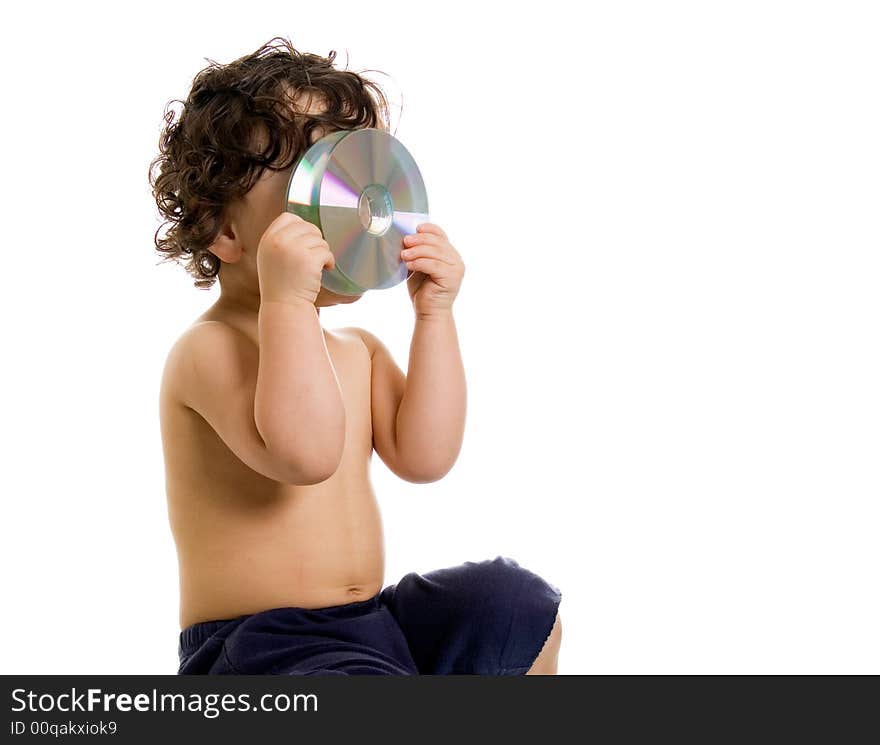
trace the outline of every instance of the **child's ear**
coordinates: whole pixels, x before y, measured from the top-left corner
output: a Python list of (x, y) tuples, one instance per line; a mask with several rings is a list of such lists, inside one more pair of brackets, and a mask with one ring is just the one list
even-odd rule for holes
[(239, 242), (234, 239), (221, 233), (212, 244), (208, 248), (209, 251), (219, 258), (222, 262), (232, 264), (239, 261), (242, 253)]
[(219, 258), (222, 262), (232, 264), (240, 260), (242, 252), (242, 247), (240, 242), (237, 238), (234, 229), (228, 220), (224, 218), (219, 232), (214, 241), (208, 248), (209, 251)]

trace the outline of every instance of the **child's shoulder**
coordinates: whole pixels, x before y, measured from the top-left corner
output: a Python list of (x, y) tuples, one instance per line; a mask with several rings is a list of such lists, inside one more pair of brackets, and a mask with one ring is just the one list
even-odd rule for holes
[(351, 326), (334, 329), (335, 332), (341, 335), (345, 335), (352, 339), (359, 341), (368, 351), (372, 358), (377, 349), (383, 349), (384, 345), (378, 337), (363, 328)]
[(191, 387), (198, 381), (212, 380), (218, 387), (229, 388), (242, 383), (241, 377), (248, 374), (248, 370), (258, 364), (258, 349), (245, 331), (221, 320), (199, 318), (180, 333), (167, 352), (162, 377), (162, 390), (185, 403), (191, 398)]

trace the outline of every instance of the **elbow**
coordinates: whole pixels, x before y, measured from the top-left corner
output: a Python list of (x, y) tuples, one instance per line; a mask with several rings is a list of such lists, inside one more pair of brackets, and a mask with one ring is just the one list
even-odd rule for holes
[[(344, 447), (345, 433), (344, 429), (331, 438), (313, 439), (307, 443), (290, 442), (289, 436), (283, 439), (271, 440), (264, 439), (266, 449), (272, 456), (277, 465), (280, 480), (287, 484), (304, 486), (317, 484), (327, 480), (335, 473), (341, 463)], [(283, 442), (284, 446), (279, 445)]]
[(281, 459), (284, 465), (284, 481), (288, 484), (305, 486), (318, 484), (330, 478), (337, 470), (341, 461), (342, 453), (342, 448), (334, 449), (328, 448), (319, 453), (315, 453), (305, 458), (301, 452), (296, 458), (286, 457)]
[(458, 459), (462, 443), (462, 437), (444, 437), (435, 435), (429, 438), (421, 436), (417, 437), (407, 437), (398, 432), (393, 453), (394, 468), (392, 470), (401, 478), (412, 483), (432, 483), (442, 479), (451, 471)]
[(424, 484), (431, 483), (441, 480), (446, 473), (424, 472), (419, 473), (411, 474), (403, 477), (407, 482), (418, 484)]
[(457, 458), (457, 456), (450, 459), (430, 461), (424, 460), (420, 462), (414, 467), (407, 465), (401, 465), (397, 472), (399, 477), (411, 483), (423, 484), (435, 482), (440, 480), (450, 472)]
[(301, 469), (292, 470), (285, 476), (284, 481), (287, 485), (308, 486), (319, 484), (327, 480), (334, 474), (336, 469), (317, 469), (309, 471), (305, 471)]

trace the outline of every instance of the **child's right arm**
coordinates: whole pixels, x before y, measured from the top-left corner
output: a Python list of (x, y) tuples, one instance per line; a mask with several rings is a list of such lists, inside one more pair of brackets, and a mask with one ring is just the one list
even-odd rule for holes
[(345, 437), (345, 410), (340, 386), (327, 349), (323, 332), (315, 306), (307, 301), (292, 302), (262, 299), (259, 314), (259, 366), (253, 402), (255, 424), (268, 449), (301, 471), (310, 483), (317, 483), (331, 477), (340, 463)]
[(314, 301), (319, 290), (322, 267), (333, 265), (334, 259), (317, 228), (286, 212), (267, 229), (258, 248), (257, 264), (260, 276), (261, 302), (258, 321), (259, 349), (239, 330), (216, 321), (197, 324), (183, 335), (170, 356), (185, 364), (188, 371), (181, 396), (183, 403), (199, 413), (245, 465), (276, 481), (298, 484), (316, 484), (330, 477), (339, 465), (345, 438), (345, 413), (341, 390), (329, 356)]

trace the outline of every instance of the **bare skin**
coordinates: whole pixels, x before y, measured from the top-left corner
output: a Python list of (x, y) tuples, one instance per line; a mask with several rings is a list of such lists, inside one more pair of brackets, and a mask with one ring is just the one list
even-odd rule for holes
[(558, 656), (561, 644), (562, 631), (561, 618), (558, 612), (557, 613), (552, 630), (540, 653), (531, 667), (526, 673), (526, 675), (553, 675), (557, 674), (558, 661)]
[[(437, 480), (448, 472), (459, 454), (464, 428), (467, 389), (451, 307), (464, 267), (442, 230), (433, 224), (421, 225), (413, 276), (407, 282), (416, 315), (407, 374), (402, 372), (380, 340), (358, 328), (323, 329), (319, 308), (358, 300), (320, 289), (312, 304), (297, 302), (295, 307), (261, 297), (256, 253), (266, 229), (279, 215), (290, 171), (267, 171), (243, 200), (230, 206), (212, 251), (221, 259), (220, 298), (183, 333), (168, 355), (161, 383), (160, 412), (169, 518), (178, 554), (180, 585), (180, 627), (287, 606), (320, 608), (374, 597), (384, 586), (385, 551), (381, 514), (368, 474), (374, 449), (395, 474), (416, 484)], [(261, 364), (261, 346), (282, 328), (310, 338), (303, 375), (314, 370), (316, 394), (328, 396), (325, 412), (341, 401), (340, 417), (317, 422), (323, 442), (340, 442), (338, 451), (308, 472), (288, 467), (289, 457), (267, 446), (254, 419), (254, 401), (277, 401), (284, 375), (268, 373), (267, 364), (288, 364), (282, 352)], [(556, 627), (530, 673), (555, 673), (559, 631)], [(272, 430), (282, 442), (287, 418), (276, 418)]]

